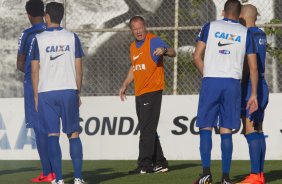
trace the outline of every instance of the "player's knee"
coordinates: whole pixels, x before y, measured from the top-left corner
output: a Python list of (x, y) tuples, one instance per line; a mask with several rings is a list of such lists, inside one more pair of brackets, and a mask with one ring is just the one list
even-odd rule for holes
[(211, 127), (206, 127), (204, 128), (200, 128), (200, 130), (207, 130), (212, 131), (214, 129)]
[(220, 134), (231, 134), (232, 133), (232, 129), (220, 127)]
[(76, 138), (80, 137), (79, 136), (79, 132), (71, 132), (73, 133), (67, 134), (67, 135), (69, 139)]
[(245, 127), (244, 134), (246, 135), (251, 133), (256, 132), (258, 131), (258, 127), (257, 124), (256, 124), (251, 120), (247, 118), (245, 123)]

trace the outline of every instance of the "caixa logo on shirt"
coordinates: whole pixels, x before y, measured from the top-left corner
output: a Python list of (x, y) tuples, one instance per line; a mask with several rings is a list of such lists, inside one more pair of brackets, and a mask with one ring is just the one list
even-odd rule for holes
[(233, 34), (222, 32), (216, 32), (215, 35), (216, 38), (224, 39), (226, 40), (238, 42), (241, 42), (241, 36), (239, 35)]
[(54, 46), (48, 46), (46, 47), (46, 51), (47, 53), (54, 52), (65, 52), (70, 51), (70, 46), (68, 45), (58, 45)]

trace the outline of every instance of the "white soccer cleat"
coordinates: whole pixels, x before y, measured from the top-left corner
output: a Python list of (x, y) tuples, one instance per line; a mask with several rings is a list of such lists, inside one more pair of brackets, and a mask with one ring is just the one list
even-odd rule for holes
[(63, 180), (59, 180), (57, 183), (55, 178), (51, 183), (52, 184), (64, 184), (64, 181)]
[(83, 179), (77, 178), (74, 179), (74, 184), (84, 184), (85, 183)]

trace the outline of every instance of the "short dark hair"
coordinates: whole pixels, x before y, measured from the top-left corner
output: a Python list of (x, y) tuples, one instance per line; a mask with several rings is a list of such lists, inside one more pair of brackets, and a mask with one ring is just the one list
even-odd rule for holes
[(131, 27), (131, 23), (136, 21), (139, 20), (143, 22), (145, 25), (145, 20), (142, 16), (138, 15), (136, 15), (132, 17), (129, 22), (129, 26)]
[(29, 0), (28, 2), (27, 0), (25, 7), (26, 11), (30, 16), (35, 17), (39, 17), (37, 16), (43, 17), (44, 15), (44, 4), (42, 0)]
[(55, 2), (51, 2), (46, 5), (46, 11), (45, 13), (49, 15), (52, 23), (55, 23), (60, 24), (62, 19), (63, 19), (64, 13), (64, 7), (62, 3)]
[(228, 14), (232, 14), (238, 16), (240, 15), (241, 10), (241, 6), (242, 6), (239, 0), (227, 0), (227, 1), (224, 6), (224, 11)]

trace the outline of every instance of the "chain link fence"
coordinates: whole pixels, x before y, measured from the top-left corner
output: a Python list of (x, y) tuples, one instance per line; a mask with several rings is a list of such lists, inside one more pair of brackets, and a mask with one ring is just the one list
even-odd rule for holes
[[(84, 77), (82, 93), (85, 96), (97, 96), (118, 95), (119, 88), (127, 74), (129, 68), (131, 64), (129, 57), (129, 49), (130, 43), (134, 40), (128, 27), (128, 22), (131, 17), (138, 14), (143, 16), (146, 20), (148, 29), (159, 36), (166, 41), (169, 45), (177, 50), (177, 58), (165, 58), (165, 67), (166, 87), (165, 94), (198, 94), (201, 82), (201, 78), (193, 64), (192, 59), (192, 55), (195, 45), (195, 39), (200, 29), (206, 22), (222, 18), (221, 15), (225, 0), (91, 0), (57, 0), (65, 5), (65, 17), (63, 21), (63, 26), (68, 29), (77, 33), (81, 40), (86, 55), (84, 59)], [(10, 0), (0, 0), (0, 9), (1, 19), (0, 38), (1, 43), (0, 48), (0, 52), (4, 58), (1, 62), (1, 86), (0, 93), (1, 97), (18, 97), (22, 96), (22, 74), (15, 72), (15, 63), (17, 47), (17, 37), (24, 28), (29, 27), (29, 23), (25, 14), (24, 6), (26, 1)], [(282, 37), (279, 31), (282, 27), (281, 23), (282, 17), (282, 13), (279, 8), (282, 4), (282, 1), (276, 0), (248, 0), (248, 3), (256, 5), (259, 11), (260, 15), (257, 22), (259, 26), (267, 31), (269, 35), (268, 39), (271, 44), (270, 50), (266, 62), (266, 79), (270, 87), (270, 91), (277, 93), (282, 91), (282, 64), (281, 57)], [(133, 94), (133, 86), (132, 84), (127, 94)], [(270, 27), (265, 23), (272, 23)], [(11, 19), (6, 13), (10, 14)], [(45, 3), (51, 2), (48, 0)]]

